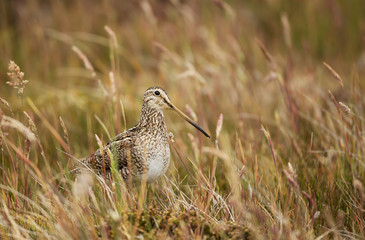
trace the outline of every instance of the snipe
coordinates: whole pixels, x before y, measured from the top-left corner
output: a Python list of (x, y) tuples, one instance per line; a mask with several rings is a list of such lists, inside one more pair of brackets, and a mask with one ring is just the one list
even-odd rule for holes
[(170, 160), (170, 153), (167, 130), (163, 112), (163, 109), (171, 109), (177, 112), (181, 117), (203, 133), (207, 137), (211, 138), (207, 133), (192, 120), (176, 107), (172, 103), (165, 90), (159, 87), (150, 87), (144, 94), (141, 113), (139, 121), (136, 126), (126, 131), (119, 134), (109, 141), (103, 149), (98, 150), (82, 162), (88, 166), (95, 170), (101, 176), (103, 173), (110, 174), (111, 169), (110, 152), (113, 156), (113, 159), (117, 162), (119, 172), (124, 180), (144, 177), (148, 183), (153, 182), (165, 173), (168, 167)]

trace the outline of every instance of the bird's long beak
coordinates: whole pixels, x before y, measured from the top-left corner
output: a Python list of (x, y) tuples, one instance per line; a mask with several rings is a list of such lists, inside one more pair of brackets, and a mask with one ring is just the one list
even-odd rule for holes
[(190, 118), (186, 115), (180, 110), (171, 103), (168, 103), (168, 104), (172, 110), (174, 110), (185, 120), (192, 125), (201, 132), (207, 137), (210, 138), (210, 136), (197, 124)]

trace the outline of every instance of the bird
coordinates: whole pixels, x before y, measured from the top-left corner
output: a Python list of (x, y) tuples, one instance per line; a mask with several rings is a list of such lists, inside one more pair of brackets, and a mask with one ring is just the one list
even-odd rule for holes
[(165, 174), (170, 162), (170, 152), (167, 129), (165, 120), (163, 110), (168, 109), (175, 111), (181, 117), (209, 138), (211, 137), (196, 123), (175, 106), (171, 101), (165, 90), (160, 87), (150, 87), (144, 92), (142, 107), (140, 117), (138, 123), (133, 127), (125, 131), (120, 133), (107, 142), (105, 147), (99, 149), (85, 159), (81, 161), (82, 165), (92, 169), (98, 176), (104, 175), (111, 177), (111, 165), (110, 156), (116, 163), (118, 171), (124, 181), (143, 179), (148, 183), (152, 183)]

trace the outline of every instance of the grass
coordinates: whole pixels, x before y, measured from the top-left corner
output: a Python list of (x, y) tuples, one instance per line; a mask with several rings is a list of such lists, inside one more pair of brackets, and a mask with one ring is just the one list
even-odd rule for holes
[[(196, 238), (237, 239), (365, 239), (365, 202), (364, 81), (364, 45), (365, 7), (363, 1), (322, 1), (318, 2), (277, 0), (264, 2), (250, 1), (129, 1), (121, 2), (107, 1), (87, 3), (80, 1), (64, 2), (60, 1), (46, 2), (34, 0), (23, 3), (16, 1), (0, 2), (0, 76), (1, 80), (0, 95), (0, 159), (0, 238), (5, 239), (114, 239)], [(154, 184), (129, 187), (115, 173), (112, 185), (91, 173), (79, 176), (77, 180), (69, 171), (77, 160), (86, 157), (118, 133), (132, 126), (138, 121), (143, 92), (154, 84), (165, 88), (173, 103), (187, 113), (212, 135), (212, 139), (207, 139), (172, 112), (165, 112), (168, 129), (175, 136), (170, 139), (171, 163), (166, 175)], [(9, 66), (10, 59), (21, 68)]]

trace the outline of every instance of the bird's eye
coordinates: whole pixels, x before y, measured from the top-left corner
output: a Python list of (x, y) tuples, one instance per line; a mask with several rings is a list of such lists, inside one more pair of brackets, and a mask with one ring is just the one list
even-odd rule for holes
[(156, 96), (160, 95), (160, 92), (159, 91), (155, 91), (154, 93)]

